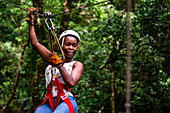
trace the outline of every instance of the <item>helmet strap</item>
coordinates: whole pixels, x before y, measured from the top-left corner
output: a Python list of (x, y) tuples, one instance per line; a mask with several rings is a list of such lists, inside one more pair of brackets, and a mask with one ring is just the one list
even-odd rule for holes
[(61, 47), (63, 48), (65, 37), (65, 35), (62, 39), (62, 42)]

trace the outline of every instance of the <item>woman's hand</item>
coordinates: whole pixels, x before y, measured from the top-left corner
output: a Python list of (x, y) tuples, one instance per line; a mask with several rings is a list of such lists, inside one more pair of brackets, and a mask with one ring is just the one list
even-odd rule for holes
[(58, 53), (53, 53), (55, 52), (49, 54), (49, 63), (54, 66), (58, 68), (59, 68), (63, 65), (62, 61), (63, 62), (59, 57), (57, 54)]
[(28, 24), (34, 25), (34, 18), (35, 14), (34, 16), (35, 13), (33, 12), (36, 12), (36, 8), (32, 7), (31, 6), (28, 10), (27, 15), (27, 20), (26, 18), (27, 23), (30, 23)]

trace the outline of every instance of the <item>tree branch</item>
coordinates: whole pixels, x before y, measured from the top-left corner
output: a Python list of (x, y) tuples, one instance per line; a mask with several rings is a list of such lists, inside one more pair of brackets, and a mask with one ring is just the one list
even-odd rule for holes
[(12, 92), (11, 96), (10, 96), (8, 101), (7, 102), (3, 107), (1, 111), (1, 113), (5, 113), (4, 112), (7, 108), (9, 104), (10, 104), (12, 100), (15, 95), (16, 89), (18, 85), (20, 72), (20, 69), (23, 62), (23, 57), (25, 49), (28, 45), (29, 43), (29, 38), (25, 44), (24, 43), (23, 52), (22, 50), (20, 57), (21, 55), (20, 63), (19, 61), (17, 73), (14, 86)]
[(12, 19), (16, 26), (18, 26), (17, 22), (15, 20), (11, 14), (10, 15), (11, 19)]

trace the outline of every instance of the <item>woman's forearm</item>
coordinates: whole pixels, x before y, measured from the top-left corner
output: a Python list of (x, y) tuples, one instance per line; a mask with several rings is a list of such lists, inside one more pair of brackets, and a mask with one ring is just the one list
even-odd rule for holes
[(59, 67), (60, 72), (62, 75), (64, 82), (71, 88), (75, 86), (76, 84), (73, 78), (66, 70), (63, 66), (60, 68)]
[(75, 86), (77, 84), (81, 77), (83, 72), (83, 64), (82, 63), (77, 61), (77, 62), (73, 64), (73, 68), (71, 74), (68, 73), (64, 67), (65, 66), (60, 67), (59, 70), (63, 78), (63, 79), (67, 85), (71, 88)]
[(29, 24), (29, 35), (31, 42), (31, 43), (35, 48), (43, 59), (47, 61), (49, 60), (49, 55), (51, 52), (44, 46), (38, 42), (34, 28), (35, 27)]
[(29, 24), (29, 35), (32, 45), (35, 46), (36, 44), (37, 43), (38, 43), (36, 35), (34, 28), (35, 27)]

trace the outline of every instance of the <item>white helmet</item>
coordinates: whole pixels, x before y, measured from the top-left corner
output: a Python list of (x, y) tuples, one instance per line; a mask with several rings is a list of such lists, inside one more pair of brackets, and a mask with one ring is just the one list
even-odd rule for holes
[[(60, 35), (59, 40), (61, 40), (62, 39), (62, 45), (61, 46), (63, 47), (63, 42), (64, 42), (65, 36), (69, 36), (70, 35), (70, 36), (73, 36), (76, 37), (78, 39), (78, 46), (80, 43), (81, 40), (79, 34), (76, 31), (73, 30), (66, 30)], [(63, 38), (63, 39), (62, 38)]]

